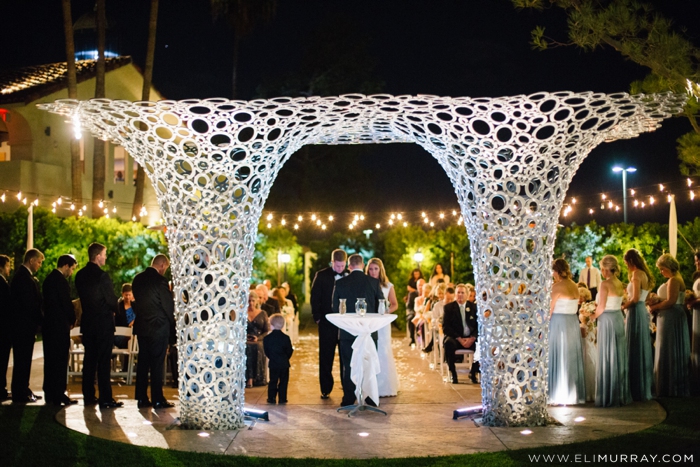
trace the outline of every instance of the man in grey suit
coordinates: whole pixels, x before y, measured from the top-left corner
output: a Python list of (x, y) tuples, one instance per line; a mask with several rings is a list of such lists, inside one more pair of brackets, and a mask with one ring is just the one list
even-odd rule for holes
[[(377, 313), (379, 300), (384, 298), (380, 285), (379, 280), (364, 274), (364, 264), (362, 256), (355, 253), (348, 258), (349, 275), (336, 281), (333, 296), (333, 311), (338, 314), (340, 298), (346, 299), (347, 313), (355, 313), (355, 303), (358, 298), (365, 298), (367, 305), (367, 313)], [(343, 397), (341, 406), (352, 405), (355, 401), (355, 385), (351, 379), (351, 370), (350, 366), (353, 351), (352, 346), (356, 336), (340, 329), (340, 355), (343, 368), (342, 377)], [(376, 345), (377, 335), (375, 331), (372, 335)], [(369, 405), (376, 405), (376, 401), (370, 401)]]

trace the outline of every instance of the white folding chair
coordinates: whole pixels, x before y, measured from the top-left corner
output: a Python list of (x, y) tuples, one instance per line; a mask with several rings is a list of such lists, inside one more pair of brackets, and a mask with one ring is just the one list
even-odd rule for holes
[[(118, 336), (129, 337), (129, 342), (126, 349), (122, 349), (114, 347), (112, 350), (112, 366), (111, 377), (124, 377), (128, 384), (131, 384), (132, 367), (131, 356), (131, 349), (133, 345), (133, 333), (131, 327), (117, 326), (115, 329), (114, 337)], [(122, 371), (117, 371), (116, 366), (116, 361), (121, 359), (115, 357), (125, 357), (129, 359), (126, 369), (122, 367)]]
[(76, 343), (74, 338), (81, 337), (80, 327), (75, 327), (70, 330), (71, 344), (69, 351), (69, 363), (67, 369), (67, 384), (70, 383), (70, 378), (73, 376), (82, 376), (82, 362), (84, 355), (84, 348), (82, 344)]

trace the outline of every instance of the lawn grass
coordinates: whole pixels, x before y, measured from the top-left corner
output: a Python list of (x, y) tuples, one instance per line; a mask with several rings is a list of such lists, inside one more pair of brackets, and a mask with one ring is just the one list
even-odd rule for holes
[[(622, 465), (626, 464), (645, 465), (644, 462), (623, 461), (619, 458), (607, 457), (608, 463), (592, 456), (630, 454), (656, 456), (655, 462), (673, 465), (700, 465), (700, 398), (666, 398), (659, 400), (668, 413), (668, 418), (661, 424), (637, 433), (595, 441), (558, 446), (467, 455), (426, 458), (357, 460), (295, 459), (286, 458), (278, 459), (207, 454), (141, 447), (90, 437), (68, 429), (54, 421), (58, 409), (51, 406), (22, 406), (8, 405), (0, 407), (0, 467), (65, 466), (104, 466), (127, 467), (154, 466), (273, 466), (307, 467), (322, 466), (338, 467), (361, 466), (455, 466), (468, 465), (492, 467), (582, 464), (593, 465)], [(558, 457), (552, 462), (533, 462), (532, 455), (569, 455), (568, 463)], [(692, 457), (692, 462), (663, 462), (662, 456), (666, 454)], [(574, 454), (581, 455), (577, 463)], [(440, 436), (430, 431), (430, 436)]]

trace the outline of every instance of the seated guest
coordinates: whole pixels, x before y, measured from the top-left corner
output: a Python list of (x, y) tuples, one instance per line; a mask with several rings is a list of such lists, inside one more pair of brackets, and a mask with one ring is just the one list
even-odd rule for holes
[(268, 317), (272, 315), (272, 314), (281, 313), (281, 311), (279, 303), (276, 299), (269, 296), (269, 290), (267, 286), (263, 284), (260, 284), (255, 287), (255, 290), (259, 300), (260, 308), (266, 312)]
[(292, 343), (289, 337), (281, 331), (285, 324), (285, 317), (280, 314), (274, 314), (269, 319), (272, 330), (263, 341), (264, 352), (269, 361), (270, 379), (268, 385), (268, 392), (267, 403), (275, 404), (278, 394), (280, 404), (287, 404), (287, 390), (289, 378), (290, 360), (293, 353)]
[[(476, 302), (476, 293), (475, 286), (471, 284), (466, 284), (467, 290), (467, 308), (473, 310), (475, 316), (478, 316), (478, 310)], [(474, 355), (474, 358), (470, 374), (470, 377), (474, 383), (475, 381), (477, 373), (481, 378), (480, 366), (480, 362), (476, 359), (480, 352), (476, 352)], [(521, 294), (524, 292), (524, 284), (520, 285), (518, 293)]]
[(444, 295), (443, 299), (437, 302), (433, 308), (433, 321), (442, 327), (443, 322), (444, 312), (444, 308), (447, 304), (452, 303), (455, 299), (455, 289), (451, 286), (447, 286), (444, 291)]
[[(133, 310), (132, 303), (134, 300), (132, 290), (132, 285), (128, 283), (123, 284), (121, 291), (122, 295), (120, 299), (119, 297), (117, 310), (115, 313), (115, 326), (120, 327), (133, 327), (133, 324), (135, 317)], [(114, 341), (115, 347), (122, 349), (127, 349), (130, 338), (127, 336), (115, 336)]]
[[(467, 288), (463, 283), (456, 286), (456, 301), (444, 306), (443, 324), (445, 357), (451, 374), (453, 384), (458, 383), (457, 374), (455, 364), (455, 351), (462, 349), (472, 350), (476, 350), (476, 342), (478, 335), (478, 330), (476, 310), (474, 306), (467, 303)], [(471, 381), (476, 384), (475, 370), (473, 367), (470, 376)]]
[(266, 384), (266, 374), (265, 357), (263, 343), (263, 338), (269, 331), (269, 323), (267, 315), (260, 307), (260, 300), (257, 292), (251, 291), (249, 293), (247, 316), (246, 369), (246, 375), (247, 383), (246, 387), (261, 386)]

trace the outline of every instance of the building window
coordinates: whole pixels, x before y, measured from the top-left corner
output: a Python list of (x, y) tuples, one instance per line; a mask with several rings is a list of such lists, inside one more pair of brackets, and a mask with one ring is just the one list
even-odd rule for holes
[(9, 131), (6, 122), (9, 121), (9, 110), (0, 108), (0, 162), (6, 161), (10, 161)]
[(126, 178), (125, 174), (126, 164), (126, 152), (122, 146), (114, 146), (114, 184), (125, 184), (125, 180)]

